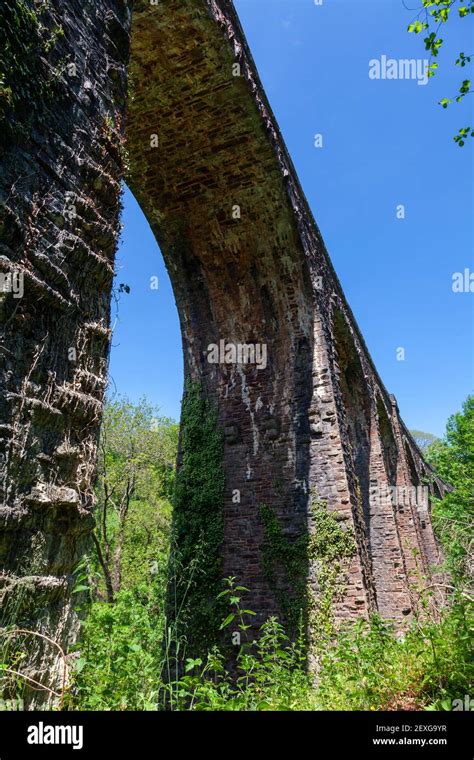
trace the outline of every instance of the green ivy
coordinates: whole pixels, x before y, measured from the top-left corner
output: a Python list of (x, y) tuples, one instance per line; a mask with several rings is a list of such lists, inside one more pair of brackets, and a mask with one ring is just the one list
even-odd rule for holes
[(310, 561), (315, 570), (318, 591), (316, 600), (312, 596), (309, 603), (310, 607), (310, 629), (324, 635), (332, 636), (334, 632), (333, 607), (336, 599), (344, 593), (345, 587), (342, 573), (344, 566), (356, 553), (356, 544), (353, 532), (343, 527), (336, 514), (327, 510), (325, 502), (313, 500), (311, 507), (313, 522), (313, 528), (310, 535), (308, 548)]
[(182, 407), (180, 435), (180, 462), (175, 482), (168, 605), (168, 616), (176, 625), (177, 638), (184, 637), (187, 650), (191, 656), (207, 650), (218, 639), (220, 618), (216, 597), (220, 589), (222, 574), (222, 546), (224, 531), (223, 501), (224, 497), (223, 436), (219, 428), (216, 408), (204, 397), (200, 382), (187, 382)]
[(264, 525), (265, 537), (263, 548), (263, 570), (266, 577), (275, 593), (281, 611), (291, 636), (295, 636), (302, 619), (307, 624), (308, 604), (307, 581), (308, 577), (308, 535), (304, 533), (294, 537), (290, 537), (284, 534), (278, 517), (272, 507), (262, 503), (260, 513)]
[[(326, 503), (313, 497), (310, 504), (311, 530), (294, 537), (285, 536), (278, 517), (269, 505), (262, 505), (260, 511), (265, 531), (265, 541), (263, 549), (263, 562), (264, 572), (276, 594), (279, 605), (291, 635), (295, 637), (302, 622), (309, 632), (310, 645), (314, 638), (312, 632), (331, 634), (333, 630), (333, 605), (336, 598), (344, 589), (341, 577), (344, 561), (354, 555), (356, 548), (353, 534), (342, 527), (335, 514), (328, 510)], [(317, 594), (309, 587), (309, 579), (311, 572), (316, 581)]]

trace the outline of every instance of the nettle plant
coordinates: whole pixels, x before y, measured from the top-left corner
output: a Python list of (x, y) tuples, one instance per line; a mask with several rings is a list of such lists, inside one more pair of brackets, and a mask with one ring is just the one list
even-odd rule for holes
[(226, 657), (217, 646), (213, 647), (205, 658), (190, 658), (186, 660), (185, 674), (178, 680), (165, 686), (173, 709), (198, 710), (242, 710), (246, 711), (312, 709), (311, 680), (306, 670), (305, 637), (301, 634), (296, 641), (291, 641), (282, 626), (275, 617), (271, 617), (261, 626), (257, 640), (249, 635), (253, 627), (250, 621), (256, 613), (244, 607), (243, 596), (250, 590), (237, 584), (234, 576), (224, 580), (226, 588), (218, 594), (218, 599), (225, 602), (229, 610), (220, 626), (221, 631), (227, 630), (238, 650), (233, 667), (226, 668)]

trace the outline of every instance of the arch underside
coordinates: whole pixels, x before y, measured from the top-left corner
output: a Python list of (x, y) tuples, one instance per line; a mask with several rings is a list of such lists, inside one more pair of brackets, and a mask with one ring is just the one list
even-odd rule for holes
[[(4, 204), (0, 269), (25, 273), (25, 297), (17, 304), (9, 294), (3, 304), (2, 398), (3, 502), (0, 508), (2, 583), (6, 596), (30, 584), (38, 598), (26, 600), (17, 618), (68, 642), (77, 630), (70, 604), (71, 570), (84, 550), (91, 529), (92, 487), (110, 338), (109, 305), (118, 222), (123, 124), (130, 165), (127, 180), (158, 241), (172, 281), (181, 324), (186, 378), (200, 383), (204, 395), (216, 404), (224, 441), (223, 463), (225, 482), (223, 504), (222, 576), (232, 575), (252, 590), (247, 605), (258, 613), (257, 624), (273, 613), (282, 616), (280, 592), (293, 592), (283, 563), (272, 582), (264, 568), (265, 527), (261, 515), (262, 505), (272, 509), (289, 543), (313, 528), (309, 503), (313, 492), (355, 536), (357, 551), (345, 568), (344, 589), (333, 605), (338, 621), (377, 611), (399, 622), (412, 614), (414, 583), (440, 561), (428, 511), (371, 502), (370, 493), (383, 487), (420, 485), (424, 472), (442, 494), (446, 488), (423, 460), (374, 367), (332, 267), (264, 93), (232, 3), (224, 0), (164, 0), (154, 7), (143, 0), (134, 4), (102, 0), (82, 11), (55, 4), (54, 17), (66, 30), (57, 55), (73, 55), (80, 73), (77, 81), (64, 79), (65, 97), (37, 117), (28, 142), (7, 144), (1, 191)], [(265, 346), (267, 365), (208, 362), (208, 346), (221, 342)], [(39, 678), (51, 664), (51, 656), (39, 650), (31, 665)], [(126, 115), (126, 70), (131, 27), (131, 94)], [(73, 197), (78, 215), (71, 221), (63, 212)], [(70, 346), (77, 348), (75, 362), (67, 360)]]
[[(131, 186), (160, 245), (172, 280), (182, 327), (186, 375), (203, 381), (207, 394), (218, 402), (222, 428), (227, 432), (225, 448), (225, 537), (223, 548), (225, 573), (235, 575), (254, 589), (255, 607), (263, 616), (281, 612), (265, 578), (260, 560), (265, 537), (259, 507), (263, 502), (273, 508), (290, 540), (309, 527), (308, 496), (313, 489), (356, 532), (360, 549), (346, 577), (346, 592), (337, 604), (340, 617), (357, 615), (377, 608), (390, 617), (402, 620), (412, 609), (409, 576), (417, 564), (405, 555), (416, 549), (424, 559), (423, 571), (439, 559), (431, 539), (425, 542), (417, 512), (399, 514), (393, 507), (370, 507), (369, 491), (379, 484), (408, 485), (414, 480), (394, 431), (398, 424), (398, 411), (380, 381), (337, 280), (264, 93), (232, 3), (196, 2), (170, 2), (159, 13), (145, 5), (135, 16), (131, 47), (132, 98), (126, 128), (131, 158)], [(268, 368), (207, 364), (207, 345), (225, 342), (266, 344)], [(381, 408), (391, 434), (391, 450), (379, 429)], [(336, 334), (345, 330), (347, 359), (340, 352)], [(386, 455), (396, 458), (395, 470), (387, 468)], [(231, 501), (235, 488), (241, 493), (241, 503)], [(150, 147), (150, 136), (158, 137), (158, 148)]]

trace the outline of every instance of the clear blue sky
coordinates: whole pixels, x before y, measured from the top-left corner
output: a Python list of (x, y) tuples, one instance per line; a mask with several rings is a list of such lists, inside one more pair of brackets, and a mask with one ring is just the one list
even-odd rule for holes
[[(314, 0), (236, 0), (236, 5), (265, 89), (349, 302), (387, 389), (396, 395), (406, 425), (442, 435), (447, 417), (458, 409), (473, 385), (473, 293), (452, 293), (452, 274), (468, 268), (473, 272), (473, 140), (460, 150), (451, 139), (459, 128), (473, 123), (471, 96), (445, 110), (436, 104), (442, 97), (455, 95), (466, 70), (451, 65), (459, 52), (473, 53), (472, 19), (450, 22), (446, 29), (439, 74), (425, 86), (407, 80), (371, 80), (368, 75), (370, 60), (385, 55), (397, 59), (426, 57), (421, 36), (407, 35), (406, 28), (414, 14), (403, 7), (402, 0), (324, 0), (322, 6), (314, 6)], [(124, 230), (119, 252), (117, 282), (130, 284), (131, 294), (121, 296), (111, 355), (111, 388), (135, 400), (144, 394), (166, 414), (178, 418), (182, 391), (182, 361), (179, 325), (172, 291), (159, 249), (135, 200), (127, 190), (125, 197)], [(396, 219), (397, 204), (406, 206), (406, 219)], [(323, 134), (323, 148), (314, 148), (314, 134)], [(159, 290), (150, 290), (151, 275), (159, 276)], [(405, 348), (405, 361), (397, 361), (396, 348)], [(420, 4), (418, 0), (405, 0), (411, 8)]]

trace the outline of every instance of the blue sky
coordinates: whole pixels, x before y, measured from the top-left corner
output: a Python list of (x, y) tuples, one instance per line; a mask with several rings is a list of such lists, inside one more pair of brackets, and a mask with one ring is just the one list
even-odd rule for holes
[[(412, 80), (370, 80), (369, 61), (385, 55), (395, 59), (426, 57), (421, 35), (409, 35), (405, 29), (415, 14), (405, 9), (402, 0), (324, 0), (320, 7), (311, 0), (238, 0), (234, 1), (265, 88), (314, 215), (348, 299), (386, 388), (396, 395), (406, 425), (442, 435), (448, 415), (458, 410), (473, 384), (473, 292), (453, 293), (451, 280), (454, 272), (473, 271), (473, 140), (461, 149), (451, 139), (458, 129), (473, 123), (471, 96), (445, 110), (436, 104), (443, 97), (454, 96), (467, 70), (452, 66), (459, 52), (472, 53), (472, 19), (454, 20), (447, 25), (438, 74), (425, 87)], [(119, 250), (117, 282), (128, 283), (132, 292), (121, 296), (117, 314), (114, 307), (115, 330), (111, 358), (111, 389), (136, 400), (142, 395), (161, 407), (161, 413), (178, 418), (182, 391), (182, 363), (180, 330), (172, 291), (159, 249), (132, 194), (125, 192), (124, 230)], [(159, 276), (159, 290), (150, 290), (150, 276)], [(323, 148), (314, 147), (314, 134), (322, 134)], [(405, 219), (397, 219), (397, 205), (405, 205)], [(405, 361), (397, 361), (396, 350), (405, 348)], [(419, 6), (419, 0), (405, 0), (410, 7)]]

